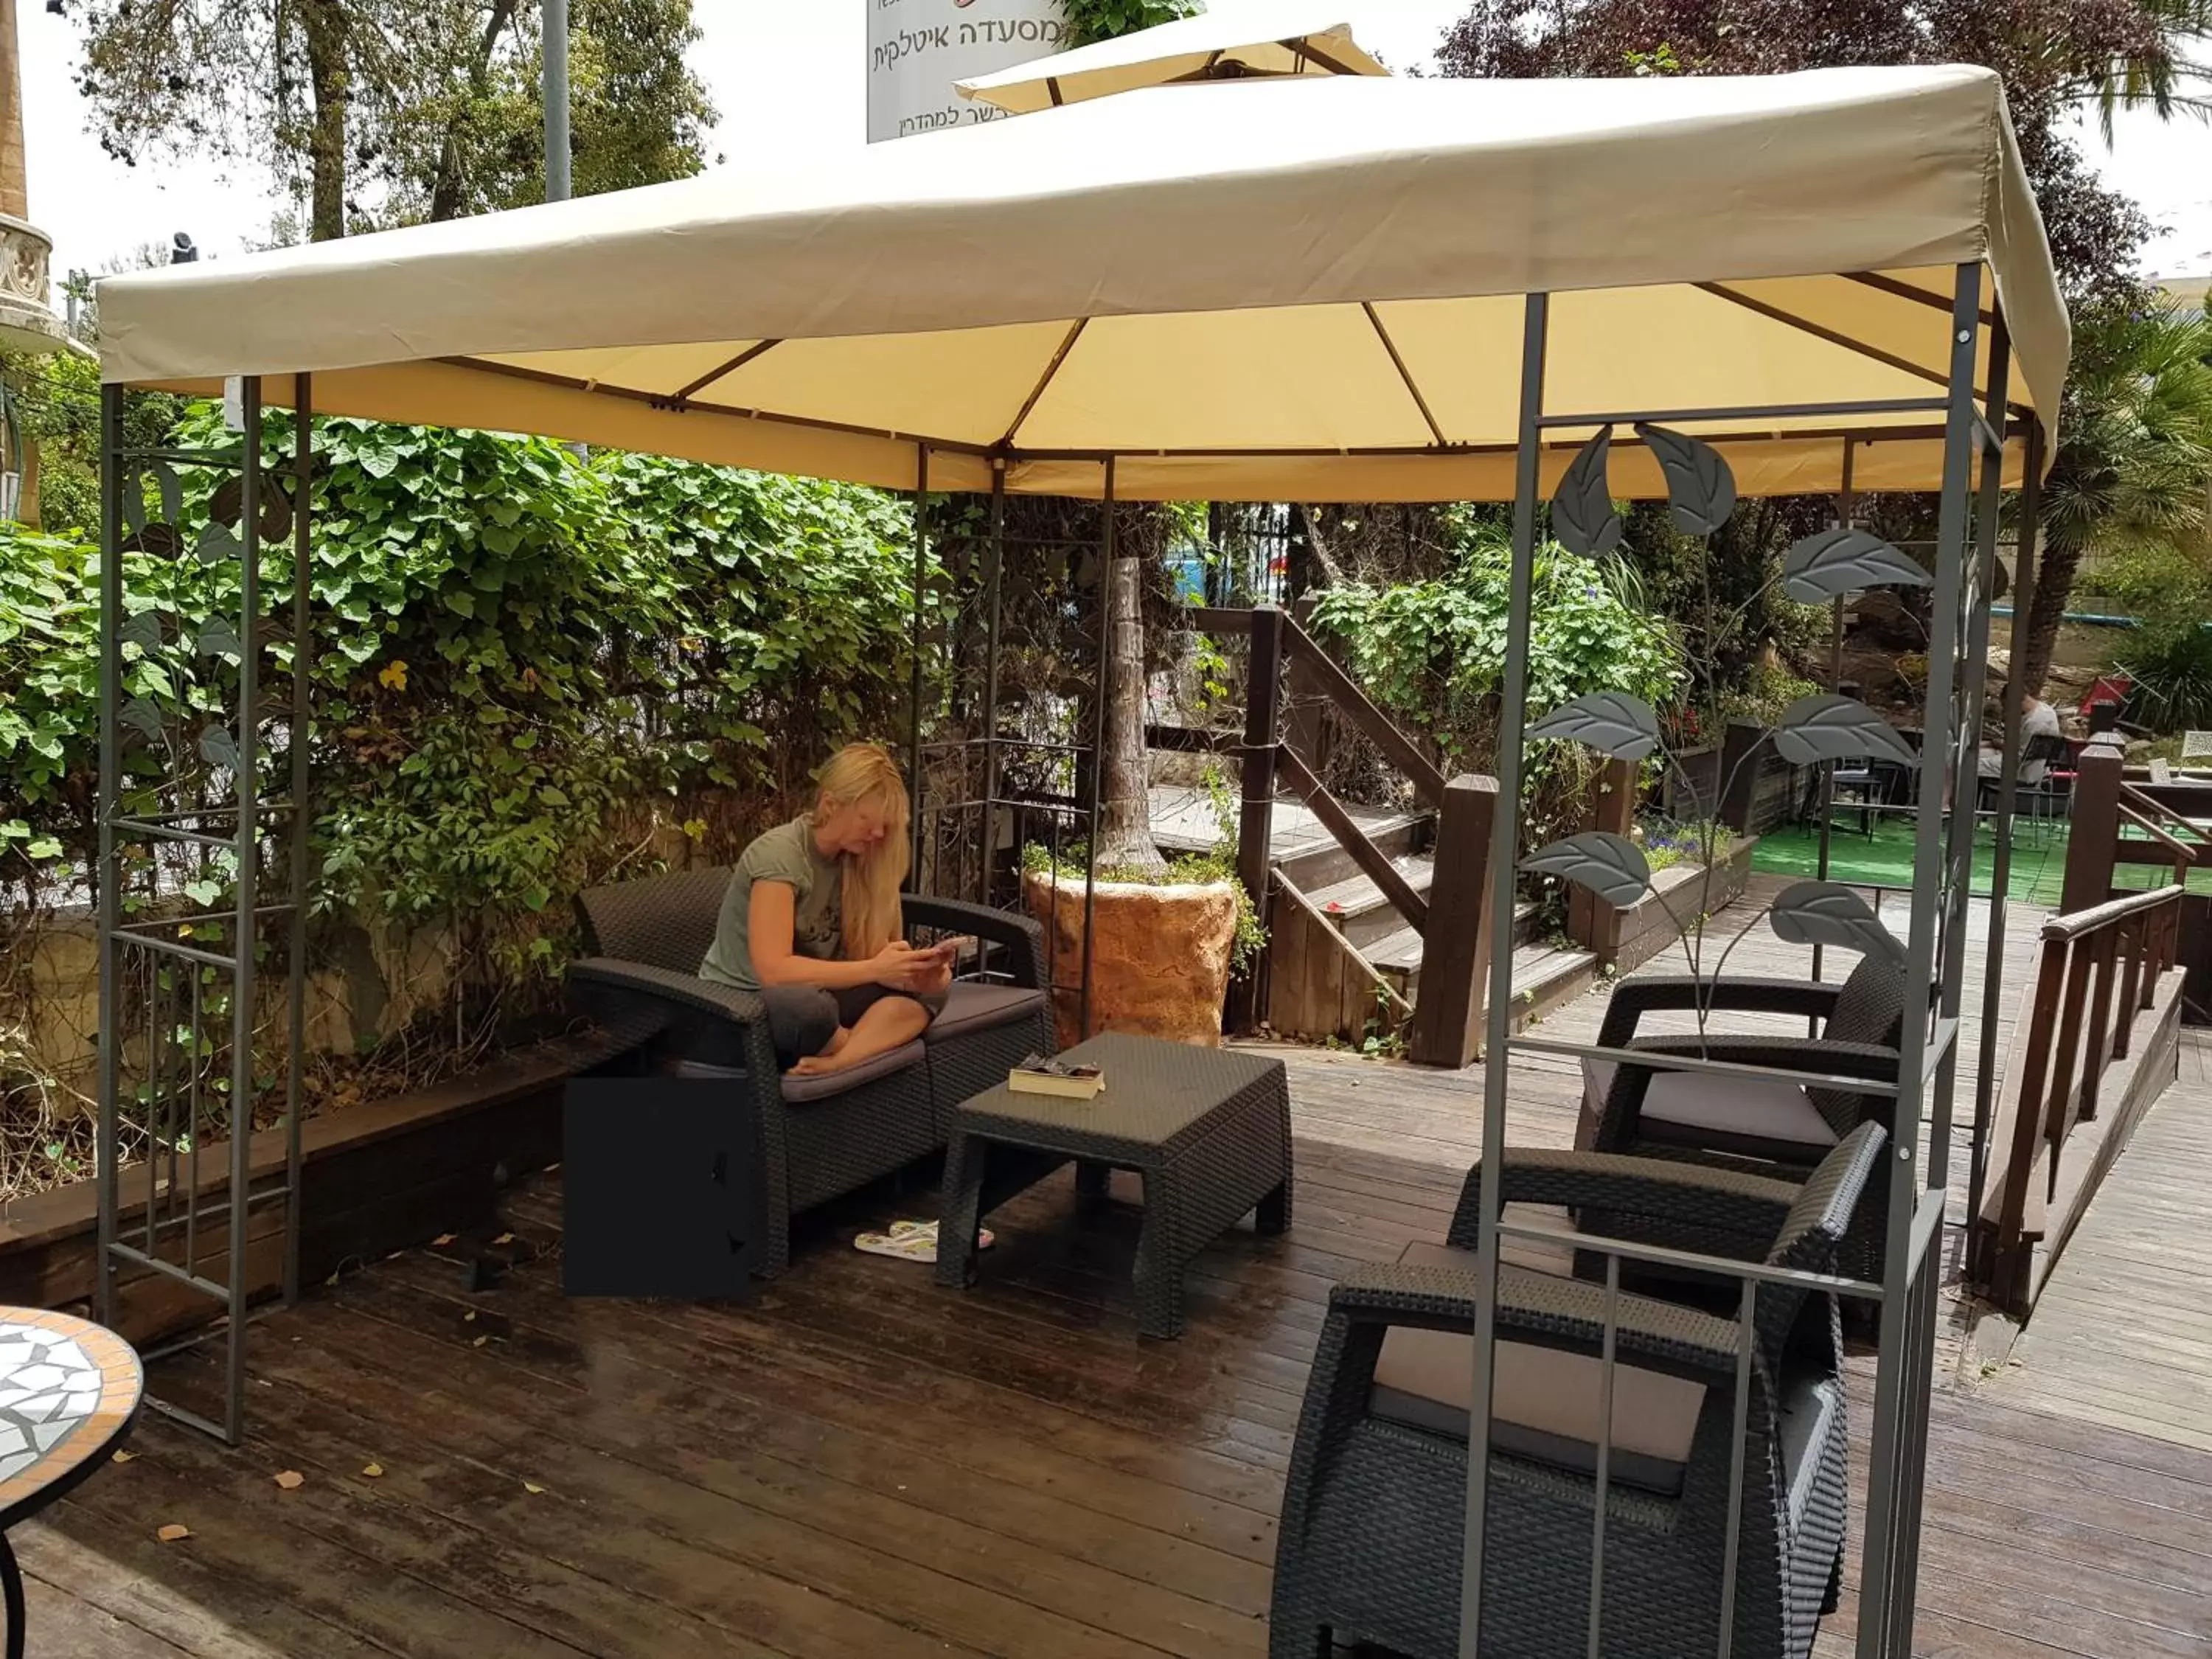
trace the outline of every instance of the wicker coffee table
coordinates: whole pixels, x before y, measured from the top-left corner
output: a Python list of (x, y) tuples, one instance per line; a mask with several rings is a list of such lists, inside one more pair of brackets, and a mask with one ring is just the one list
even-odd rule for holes
[(959, 1106), (951, 1128), (936, 1279), (940, 1285), (961, 1288), (975, 1282), (977, 1230), (991, 1210), (1073, 1160), (1080, 1191), (1102, 1194), (1112, 1169), (1133, 1170), (1143, 1176), (1145, 1212), (1133, 1275), (1140, 1328), (1147, 1336), (1174, 1337), (1182, 1332), (1182, 1270), (1213, 1240), (1249, 1212), (1262, 1233), (1279, 1233), (1289, 1224), (1291, 1198), (1291, 1139), (1286, 1073), (1280, 1060), (1110, 1033), (1064, 1051), (1062, 1060), (1101, 1066), (1107, 1086), (1089, 1102), (1012, 1091), (1002, 1085)]

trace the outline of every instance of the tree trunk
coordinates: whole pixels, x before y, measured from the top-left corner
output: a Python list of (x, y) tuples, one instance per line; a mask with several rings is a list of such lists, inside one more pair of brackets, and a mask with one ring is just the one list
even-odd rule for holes
[(2021, 659), (2022, 682), (2029, 694), (2040, 697), (2051, 665), (2055, 647), (2082, 555), (2080, 546), (2046, 534), (2036, 574), (2031, 605), (2024, 626), (2016, 611), (2014, 649), (2024, 653)]
[(310, 236), (315, 241), (338, 240), (346, 235), (347, 135), (350, 82), (346, 20), (340, 0), (307, 0), (301, 13), (313, 106), (313, 119), (309, 144), (311, 183)]
[(1106, 597), (1111, 650), (1104, 694), (1108, 699), (1097, 866), (1136, 866), (1151, 872), (1165, 866), (1150, 830), (1147, 753), (1145, 738), (1145, 654), (1141, 602), (1142, 561), (1133, 555), (1118, 555), (1110, 561)]
[(428, 216), (432, 222), (443, 222), (459, 216), (462, 205), (460, 136), (483, 100), (489, 96), (491, 60), (500, 37), (513, 20), (515, 0), (494, 0), (470, 75), (471, 100), (454, 114), (443, 139)]
[(40, 495), (40, 474), (41, 457), (38, 440), (26, 434), (21, 440), (17, 518), (21, 524), (33, 531), (42, 529)]
[(0, 214), (27, 220), (29, 216), (23, 129), (15, 0), (0, 0)]

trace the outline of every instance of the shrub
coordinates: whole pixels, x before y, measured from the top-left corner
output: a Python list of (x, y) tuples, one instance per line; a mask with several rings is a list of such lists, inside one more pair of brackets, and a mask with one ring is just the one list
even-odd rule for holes
[[(447, 931), (457, 999), (480, 1011), (542, 1003), (562, 952), (568, 896), (684, 830), (723, 857), (777, 811), (830, 747), (854, 737), (890, 735), (905, 718), (913, 558), (904, 510), (879, 492), (621, 454), (583, 459), (549, 441), (327, 418), (319, 422), (311, 611), (314, 633), (314, 908), (320, 929), (383, 921)], [(0, 527), (0, 850), (1, 908), (25, 917), (70, 891), (97, 852), (98, 555), (82, 541)], [(125, 554), (126, 791), (138, 806), (236, 706), (238, 562), (195, 557), (220, 473), (186, 467), (153, 516), (175, 515), (181, 552)], [(258, 608), (278, 641), (264, 659), (263, 693), (273, 712), (264, 792), (283, 787), (293, 550), (289, 539), (264, 548)], [(234, 444), (213, 406), (186, 412), (169, 441), (200, 452)], [(197, 904), (218, 907), (230, 893), (228, 857), (219, 853), (181, 876)], [(289, 466), (291, 419), (273, 410), (265, 422), (266, 465)]]
[(2164, 731), (2212, 725), (2212, 556), (2170, 546), (2150, 545), (2118, 555), (2108, 562), (2102, 574), (2106, 592), (2136, 613), (2140, 626), (2115, 649), (2115, 664), (2136, 683), (2139, 719)]
[[(1354, 675), (1376, 702), (1433, 744), (1449, 769), (1495, 770), (1496, 733), (1506, 646), (1510, 550), (1505, 533), (1493, 524), (1468, 514), (1458, 520), (1464, 540), (1458, 563), (1442, 579), (1384, 587), (1357, 583), (1330, 589), (1316, 607), (1314, 626), (1343, 643)], [(1611, 562), (1591, 561), (1547, 543), (1538, 550), (1533, 577), (1528, 710), (1532, 719), (1583, 692), (1622, 690), (1662, 707), (1671, 701), (1682, 672), (1680, 646), (1668, 623), (1626, 598)], [(1524, 774), (1529, 835), (1541, 838), (1577, 811), (1590, 760), (1577, 745), (1549, 744), (1529, 752)]]

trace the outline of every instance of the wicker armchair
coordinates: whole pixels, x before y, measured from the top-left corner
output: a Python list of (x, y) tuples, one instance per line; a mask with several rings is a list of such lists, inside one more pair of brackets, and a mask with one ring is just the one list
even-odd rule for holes
[[(1834, 1298), (1784, 1283), (1762, 1285), (1756, 1297), (1741, 1488), (1731, 1487), (1740, 1340), (1737, 1322), (1694, 1306), (1623, 1291), (1619, 1297), (1603, 1569), (1602, 1651), (1611, 1659), (1670, 1659), (1717, 1651), (1731, 1498), (1741, 1498), (1732, 1650), (1738, 1659), (1804, 1659), (1839, 1586), (1845, 1532), (1847, 1437)], [(1317, 1659), (1336, 1641), (1371, 1644), (1416, 1659), (1453, 1659), (1458, 1648), (1476, 1277), (1473, 1267), (1480, 1168), (1469, 1176), (1446, 1248), (1413, 1245), (1399, 1263), (1365, 1269), (1334, 1288), (1308, 1388), (1284, 1499), (1272, 1614), (1270, 1659)], [(1585, 1654), (1606, 1298), (1602, 1285), (1500, 1261), (1481, 1646), (1486, 1659), (1578, 1659)], [(1502, 1174), (1506, 1203), (1635, 1212), (1734, 1240), (1728, 1258), (1823, 1272), (1879, 1159), (1884, 1132), (1869, 1123), (1848, 1136), (1802, 1187), (1717, 1170), (1600, 1154), (1508, 1150)]]
[[(1904, 1018), (1904, 974), (1892, 963), (1868, 956), (1838, 984), (1740, 976), (1711, 980), (1658, 975), (1626, 979), (1612, 993), (1598, 1040), (1602, 1046), (1895, 1083)], [(1857, 1125), (1872, 1121), (1887, 1130), (1893, 1124), (1893, 1096), (1699, 1072), (1663, 1071), (1586, 1059), (1583, 1146), (1600, 1152), (1682, 1160), (1794, 1181), (1802, 1180)], [(1879, 1185), (1861, 1207), (1839, 1256), (1839, 1271), (1856, 1278), (1881, 1279), (1887, 1210), (1887, 1188)], [(1727, 1030), (1729, 1015), (1746, 1012), (1778, 1013), (1821, 1022), (1818, 1038)], [(1643, 1018), (1656, 1011), (1692, 1011), (1703, 1001), (1709, 1016), (1706, 1036), (1639, 1036)], [(1702, 1249), (1694, 1238), (1642, 1230), (1636, 1235)]]
[(730, 871), (717, 867), (645, 878), (589, 890), (577, 900), (586, 955), (568, 970), (570, 1004), (601, 1024), (641, 1031), (647, 1064), (685, 1076), (725, 1079), (748, 1091), (757, 1126), (762, 1273), (774, 1277), (788, 1265), (790, 1218), (944, 1149), (951, 1114), (961, 1101), (998, 1081), (1028, 1053), (1054, 1045), (1042, 979), (1042, 933), (1029, 919), (957, 902), (907, 896), (902, 902), (908, 932), (971, 934), (999, 949), (1009, 984), (957, 981), (946, 1006), (919, 1042), (827, 1078), (788, 1079), (780, 1071), (758, 997), (698, 977), (697, 969), (712, 940)]

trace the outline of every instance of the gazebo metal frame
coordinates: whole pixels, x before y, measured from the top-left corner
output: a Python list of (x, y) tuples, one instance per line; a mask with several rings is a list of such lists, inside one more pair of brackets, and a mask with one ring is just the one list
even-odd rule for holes
[[(311, 802), (307, 796), (312, 614), (307, 601), (313, 458), (307, 373), (287, 376), (283, 391), (299, 415), (285, 531), (293, 543), (289, 704), (279, 708), (263, 694), (260, 653), (285, 641), (260, 616), (273, 479), (262, 460), (264, 392), (258, 377), (232, 382), (240, 445), (218, 455), (134, 448), (125, 439), (121, 384), (103, 391), (102, 629), (99, 863), (95, 871), (101, 967), (99, 1259), (95, 1300), (102, 1320), (112, 1321), (129, 1273), (179, 1282), (220, 1305), (226, 1395), (220, 1420), (177, 1413), (236, 1444), (244, 1430), (244, 1340), (253, 1311), (252, 1263), (281, 1252), (283, 1299), (299, 1290), (302, 1050)], [(1971, 800), (2008, 440), (2022, 435), (2028, 455), (2018, 590), (2031, 585), (2034, 481), (2049, 438), (2036, 414), (2008, 398), (2010, 334), (1979, 257), (1954, 266), (1948, 295), (1862, 271), (1849, 280), (1945, 312), (1951, 345), (1943, 374), (1757, 301), (1749, 308), (1802, 334), (1935, 382), (1924, 396), (1730, 407), (1555, 410), (1546, 397), (1546, 349), (1553, 338), (1553, 295), (1522, 295), (1512, 561), (1490, 926), (1510, 937), (1516, 885), (1532, 602), (1547, 452), (1575, 441), (1559, 434), (1629, 422), (1725, 428), (1729, 442), (1900, 440), (1942, 445), (1914, 890), (1904, 955), (1908, 1024), (1895, 1085), (1885, 1274), (1881, 1283), (1747, 1267), (1714, 1258), (1689, 1260), (1741, 1284), (1742, 1364), (1751, 1364), (1751, 1315), (1759, 1283), (1778, 1275), (1879, 1305), (1880, 1347), (1856, 1651), (1861, 1659), (1907, 1659), (1939, 1285), (1945, 1261), (1947, 1176), (1953, 1147), (1974, 816), (1936, 810), (1946, 798)], [(203, 556), (238, 560), (238, 705), (191, 738), (210, 776), (230, 781), (228, 805), (191, 800), (171, 811), (126, 811), (125, 733), (142, 732), (152, 742), (171, 741), (124, 692), (128, 631), (136, 615), (125, 589), (123, 552), (137, 538), (143, 547), (149, 469), (167, 500), (177, 467), (228, 468), (239, 482), (235, 547), (220, 538)], [(1757, 1074), (1757, 1070), (1689, 1055), (1634, 1054), (1514, 1036), (1510, 952), (1493, 952), (1489, 998), (1472, 1445), (1486, 1444), (1493, 1339), (1490, 1301), (1502, 1242), (1522, 1231), (1503, 1218), (1498, 1182), (1516, 1057), (1534, 1054), (1634, 1060), (1638, 1065)], [(1030, 465), (1037, 487), (1102, 468), (1109, 503), (1118, 461), (1133, 499), (1140, 466), (1166, 453), (968, 447), (758, 410), (716, 409), (730, 431), (830, 433), (872, 445), (868, 465), (911, 442), (918, 500), (926, 499), (932, 454), (941, 454), (971, 489)], [(599, 392), (606, 418), (641, 422), (623, 431), (672, 430), (692, 405), (513, 363), (423, 357), (422, 395), (461, 384), (514, 387), (555, 430)], [(240, 1115), (254, 1096), (256, 981), (281, 955), (288, 992), (283, 1038), (283, 1118), (258, 1172), (247, 1124), (231, 1137), (226, 1178), (201, 1182), (200, 1128), (219, 1119), (206, 1093), (225, 1094)], [(130, 915), (123, 904), (126, 865), (143, 856), (158, 870), (164, 848), (226, 851), (237, 862), (235, 902), (212, 915)], [(167, 344), (232, 338), (228, 316), (192, 309), (221, 285), (177, 280), (145, 300), (127, 283), (118, 296), (140, 303), (142, 315), (173, 295)], [(1468, 1495), (1462, 1655), (1474, 1656), (1481, 1624), (1486, 1460), (1473, 1458)], [(143, 1079), (152, 1131), (143, 1200), (126, 1198), (118, 1161), (125, 1066)], [(2000, 787), (1991, 939), (2001, 939), (2013, 805), (2010, 765)], [(227, 997), (230, 1054), (228, 1079), (209, 1079), (202, 1065), (210, 996)], [(2037, 365), (2023, 366), (2051, 380), (2063, 317), (2028, 298), (2016, 308), (2045, 341)], [(1985, 1019), (1974, 1117), (1976, 1185), (1992, 1085), (1994, 1022)], [(302, 259), (302, 290), (365, 280), (328, 250)], [(1628, 1240), (1585, 1243), (1620, 1261), (1686, 1259)], [(1263, 452), (1320, 477), (1352, 452)], [(289, 761), (289, 798), (263, 801), (257, 792), (265, 757)], [(2008, 750), (2017, 751), (2023, 690), (2015, 662), (2005, 695)], [(1593, 1609), (1603, 1595), (1603, 1498), (1594, 1520)], [(170, 356), (158, 371), (113, 379), (205, 391), (206, 380), (171, 380)], [(1985, 1009), (1993, 1012), (2003, 985), (2000, 950), (1985, 964)], [(1457, 464), (1474, 452), (1445, 443), (1403, 453)], [(221, 1272), (199, 1250), (202, 1231), (221, 1225)], [(256, 1234), (255, 1217), (282, 1207), (281, 1236)], [(1733, 1583), (1721, 1609), (1723, 1654), (1730, 1650)], [(1231, 450), (1174, 452), (1213, 460), (1263, 453)], [(588, 219), (598, 210), (576, 203), (542, 211)], [(473, 307), (480, 296), (464, 284), (436, 290)], [(119, 336), (124, 361), (160, 330), (142, 330), (136, 343)], [(1164, 204), (1184, 195), (1180, 179), (1147, 200)], [(1002, 805), (988, 778), (982, 805), (988, 819)], [(1863, 1078), (1844, 1080), (1856, 1093), (1891, 1093)], [(452, 226), (415, 246), (448, 249)], [(1988, 384), (1978, 386), (1978, 348), (1985, 342)], [(202, 343), (200, 357), (246, 347)], [(1591, 1659), (1599, 1656), (1597, 1620), (1589, 1624)], [(1101, 665), (1110, 669), (1113, 641), (1100, 640)], [(1945, 244), (1944, 258), (1963, 257), (1965, 242)], [(989, 569), (1003, 572), (1002, 533)], [(126, 1032), (130, 1018), (143, 1022), (143, 1042)]]

